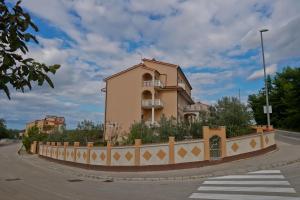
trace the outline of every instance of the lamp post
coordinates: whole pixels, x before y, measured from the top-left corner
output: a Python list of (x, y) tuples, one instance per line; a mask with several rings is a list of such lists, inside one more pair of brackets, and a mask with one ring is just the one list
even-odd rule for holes
[(263, 62), (264, 76), (265, 85), (266, 101), (266, 105), (267, 109), (266, 107), (267, 117), (267, 126), (269, 129), (270, 125), (270, 116), (269, 107), (268, 90), (267, 80), (266, 73), (265, 60), (264, 53), (263, 38), (262, 34), (263, 32), (267, 32), (269, 30), (267, 29), (264, 29), (260, 30), (261, 43), (262, 53)]

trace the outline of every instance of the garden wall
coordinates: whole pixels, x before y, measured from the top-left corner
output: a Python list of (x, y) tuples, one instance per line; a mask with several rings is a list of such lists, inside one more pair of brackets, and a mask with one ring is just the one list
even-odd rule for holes
[(217, 128), (219, 129), (211, 129), (207, 127), (203, 127), (203, 139), (199, 140), (195, 140), (176, 142), (173, 137), (169, 137), (169, 142), (161, 144), (142, 145), (140, 139), (135, 139), (135, 145), (131, 146), (122, 146), (114, 147), (109, 144), (105, 147), (93, 147), (93, 143), (89, 143), (87, 146), (81, 147), (77, 141), (71, 147), (66, 141), (64, 144), (52, 142), (53, 143), (48, 142), (45, 144), (38, 144), (38, 153), (40, 156), (70, 163), (77, 163), (89, 166), (122, 167), (126, 167), (169, 166), (173, 166), (183, 164), (207, 162), (214, 160), (218, 160), (222, 161), (225, 158), (240, 156), (254, 152), (258, 152), (275, 146), (274, 131), (266, 131), (265, 133), (261, 127), (257, 127), (257, 133), (249, 135), (232, 138), (226, 138), (225, 127)]

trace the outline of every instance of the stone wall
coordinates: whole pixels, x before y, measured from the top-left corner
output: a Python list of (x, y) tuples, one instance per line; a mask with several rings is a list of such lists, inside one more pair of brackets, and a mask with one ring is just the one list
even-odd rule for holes
[(174, 137), (170, 137), (168, 143), (146, 145), (142, 145), (140, 139), (135, 140), (135, 145), (131, 146), (112, 147), (109, 142), (106, 147), (93, 147), (93, 143), (90, 143), (86, 146), (80, 146), (77, 141), (72, 147), (66, 141), (64, 144), (52, 142), (48, 142), (45, 144), (38, 144), (39, 154), (41, 156), (63, 161), (98, 166), (151, 166), (187, 163), (212, 160), (210, 139), (214, 136), (220, 137), (220, 160), (226, 157), (241, 155), (246, 153), (259, 151), (275, 144), (274, 133), (273, 131), (264, 132), (262, 128), (258, 128), (256, 133), (244, 136), (232, 138), (226, 138), (225, 127), (223, 127), (216, 129), (211, 129), (207, 127), (203, 127), (203, 139), (177, 142), (174, 139)]

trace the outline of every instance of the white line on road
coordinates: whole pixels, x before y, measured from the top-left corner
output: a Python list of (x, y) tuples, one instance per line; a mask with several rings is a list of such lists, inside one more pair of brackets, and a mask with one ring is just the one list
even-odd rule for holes
[(208, 179), (284, 179), (284, 176), (282, 175), (227, 175), (229, 176), (213, 177)]
[(211, 184), (218, 185), (226, 185), (224, 184), (231, 185), (290, 185), (288, 181), (204, 181), (203, 185), (204, 184), (208, 184), (213, 185)]
[(298, 197), (277, 196), (272, 196), (254, 195), (248, 195), (230, 194), (219, 194), (201, 193), (192, 193), (189, 198), (204, 199), (209, 199), (228, 200), (300, 200), (300, 198)]
[(278, 174), (282, 172), (279, 170), (261, 170), (259, 171), (250, 172), (247, 174)]
[(210, 187), (205, 186), (201, 186), (197, 189), (200, 191), (228, 191), (245, 192), (268, 192), (285, 193), (296, 193), (296, 191), (292, 188), (287, 188), (269, 187), (214, 187), (208, 186)]

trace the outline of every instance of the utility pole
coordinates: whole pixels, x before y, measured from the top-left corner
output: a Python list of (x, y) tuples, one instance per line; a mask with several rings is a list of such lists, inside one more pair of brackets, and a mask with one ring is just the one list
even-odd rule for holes
[(263, 62), (264, 76), (265, 85), (266, 101), (266, 105), (267, 109), (266, 107), (267, 115), (267, 126), (269, 129), (270, 125), (270, 113), (269, 104), (268, 93), (268, 89), (266, 73), (265, 60), (264, 53), (263, 38), (262, 34), (263, 32), (267, 32), (269, 30), (267, 29), (264, 29), (260, 30), (261, 43), (262, 53)]

